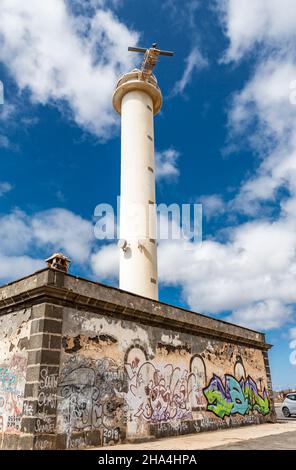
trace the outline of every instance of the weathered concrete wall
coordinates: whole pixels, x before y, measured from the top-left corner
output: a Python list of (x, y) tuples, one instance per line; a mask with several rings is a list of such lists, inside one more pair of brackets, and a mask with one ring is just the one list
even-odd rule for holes
[(77, 448), (189, 433), (197, 433), (201, 431), (270, 421), (274, 419), (271, 382), (267, 352), (269, 347), (262, 334), (107, 287), (50, 270), (44, 270), (28, 278), (0, 288), (0, 423), (2, 448), (56, 449)]

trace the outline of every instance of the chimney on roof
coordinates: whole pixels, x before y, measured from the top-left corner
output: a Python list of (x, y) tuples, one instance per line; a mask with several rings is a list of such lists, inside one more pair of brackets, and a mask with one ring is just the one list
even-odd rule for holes
[(69, 258), (68, 258), (62, 253), (55, 253), (50, 257), (46, 260), (48, 268), (54, 269), (68, 273), (70, 263), (71, 262)]

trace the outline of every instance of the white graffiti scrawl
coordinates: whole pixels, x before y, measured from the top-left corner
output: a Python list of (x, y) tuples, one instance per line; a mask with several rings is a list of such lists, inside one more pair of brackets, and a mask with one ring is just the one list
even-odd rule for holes
[(85, 359), (72, 358), (63, 370), (61, 380), (59, 386), (59, 410), (62, 417), (61, 430), (67, 434), (68, 438), (67, 448), (71, 446), (72, 433), (76, 431), (99, 430), (103, 430), (103, 442), (106, 444), (110, 442), (118, 442), (120, 439), (120, 430), (118, 426), (123, 405), (122, 391), (123, 387), (123, 368), (118, 367), (114, 360), (108, 358), (100, 359), (96, 361)]

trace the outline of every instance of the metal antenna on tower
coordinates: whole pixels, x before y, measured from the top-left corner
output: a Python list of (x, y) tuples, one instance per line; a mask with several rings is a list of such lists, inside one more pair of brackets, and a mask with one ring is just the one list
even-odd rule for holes
[(153, 43), (151, 47), (146, 49), (137, 47), (129, 47), (128, 50), (134, 52), (139, 52), (144, 53), (144, 59), (141, 68), (141, 78), (146, 81), (152, 74), (153, 70), (157, 63), (160, 56), (167, 56), (169, 57), (174, 55), (174, 53), (169, 51), (164, 51), (157, 48), (157, 44)]

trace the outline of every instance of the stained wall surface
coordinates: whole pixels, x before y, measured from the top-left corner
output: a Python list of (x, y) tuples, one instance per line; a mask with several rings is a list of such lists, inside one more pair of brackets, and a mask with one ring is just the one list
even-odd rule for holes
[(57, 420), (57, 433), (64, 437), (65, 448), (86, 446), (85, 431), (98, 432), (98, 443), (104, 445), (133, 440), (190, 433), (247, 424), (256, 424), (269, 420), (271, 407), (267, 391), (267, 378), (262, 351), (216, 340), (136, 324), (132, 322), (114, 320), (87, 312), (81, 313), (67, 307), (64, 312), (62, 349), (60, 366)]

